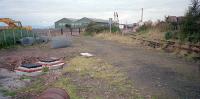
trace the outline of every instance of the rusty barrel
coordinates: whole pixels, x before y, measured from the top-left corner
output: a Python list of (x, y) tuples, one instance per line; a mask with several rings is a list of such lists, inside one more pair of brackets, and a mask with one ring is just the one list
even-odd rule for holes
[(56, 88), (51, 88), (46, 90), (36, 99), (70, 99), (70, 97), (66, 91), (62, 89)]

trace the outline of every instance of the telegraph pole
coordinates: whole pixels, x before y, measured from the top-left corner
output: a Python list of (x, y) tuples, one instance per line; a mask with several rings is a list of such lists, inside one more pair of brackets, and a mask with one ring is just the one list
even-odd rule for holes
[(142, 8), (141, 18), (141, 22), (143, 22), (143, 10), (145, 9)]

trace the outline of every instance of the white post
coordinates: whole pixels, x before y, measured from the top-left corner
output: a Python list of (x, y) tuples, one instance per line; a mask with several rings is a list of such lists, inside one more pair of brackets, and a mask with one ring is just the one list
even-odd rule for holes
[(143, 22), (143, 15), (144, 9), (142, 8), (141, 18), (141, 22)]
[(112, 32), (112, 18), (109, 18), (109, 21), (110, 33)]
[(51, 40), (51, 30), (49, 28), (48, 34), (48, 36)]

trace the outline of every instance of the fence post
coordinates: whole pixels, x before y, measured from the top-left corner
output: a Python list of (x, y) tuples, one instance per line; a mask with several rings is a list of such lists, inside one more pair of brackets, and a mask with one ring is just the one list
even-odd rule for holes
[(80, 27), (79, 30), (79, 36), (81, 32), (81, 31)]
[(71, 36), (73, 36), (72, 29), (73, 28), (70, 28)]
[(21, 32), (21, 39), (23, 36), (22, 28), (20, 34)]
[(27, 38), (29, 35), (28, 34), (28, 30), (26, 30)]
[(7, 47), (6, 35), (4, 29), (3, 32), (4, 40), (6, 45)]
[[(4, 45), (2, 41), (3, 41), (3, 37), (0, 37), (0, 48)], [(0, 32), (0, 36), (2, 34), (1, 30)]]
[(14, 40), (16, 40), (14, 30), (13, 28), (13, 38), (14, 42), (13, 42), (15, 46), (16, 41)]
[(35, 36), (34, 32), (32, 32), (33, 38), (35, 38)]
[(63, 35), (63, 28), (61, 28), (61, 35)]

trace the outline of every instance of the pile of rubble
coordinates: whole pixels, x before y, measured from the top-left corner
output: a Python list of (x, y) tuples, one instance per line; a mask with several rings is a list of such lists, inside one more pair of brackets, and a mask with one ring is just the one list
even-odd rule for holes
[(10, 90), (15, 90), (19, 88), (25, 87), (29, 82), (30, 84), (30, 80), (20, 80), (21, 76), (20, 76), (13, 72), (9, 71), (6, 69), (0, 69), (0, 85), (4, 87), (5, 89)]

